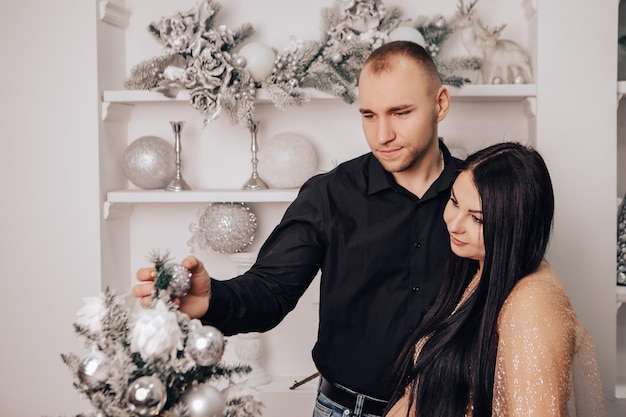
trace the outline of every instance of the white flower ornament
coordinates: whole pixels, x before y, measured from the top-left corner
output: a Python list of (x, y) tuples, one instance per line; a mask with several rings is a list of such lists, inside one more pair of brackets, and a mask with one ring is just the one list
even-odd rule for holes
[(176, 313), (170, 310), (162, 300), (158, 300), (153, 308), (141, 308), (131, 331), (131, 351), (140, 353), (141, 357), (146, 361), (160, 359), (166, 360), (170, 357), (175, 358), (177, 351), (183, 349), (183, 333), (179, 326)]
[(84, 304), (78, 311), (76, 315), (76, 323), (82, 327), (87, 328), (90, 332), (96, 333), (100, 331), (102, 327), (102, 320), (106, 313), (106, 308), (102, 297), (83, 297)]

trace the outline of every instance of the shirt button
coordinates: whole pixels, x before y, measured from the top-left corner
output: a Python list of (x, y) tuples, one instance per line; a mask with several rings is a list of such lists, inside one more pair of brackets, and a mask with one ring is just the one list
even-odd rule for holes
[(417, 292), (421, 289), (420, 288), (416, 286), (414, 286), (413, 288), (412, 286), (412, 291)]
[(416, 248), (421, 248), (422, 244), (421, 246), (421, 243), (417, 242), (414, 242), (413, 245)]

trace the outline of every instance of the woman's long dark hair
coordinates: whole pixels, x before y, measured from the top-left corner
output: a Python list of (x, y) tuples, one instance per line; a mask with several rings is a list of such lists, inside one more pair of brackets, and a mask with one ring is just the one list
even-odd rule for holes
[[(506, 142), (487, 147), (469, 156), (460, 166), (459, 172), (470, 171), (482, 202), (485, 257), (481, 279), (475, 292), (455, 313), (451, 314), (478, 267), (478, 261), (458, 257), (452, 253), (440, 293), (403, 350), (395, 367), (394, 392), (389, 407), (403, 395), (408, 385), (410, 391), (409, 410), (421, 417), (463, 417), (469, 404), (473, 405), (473, 417), (491, 416), (495, 365), (497, 349), (497, 322), (502, 305), (518, 281), (537, 269), (546, 252), (551, 232), (554, 208), (553, 188), (548, 170), (542, 157), (533, 149), (518, 143)], [(425, 335), (431, 335), (414, 364), (415, 344)]]

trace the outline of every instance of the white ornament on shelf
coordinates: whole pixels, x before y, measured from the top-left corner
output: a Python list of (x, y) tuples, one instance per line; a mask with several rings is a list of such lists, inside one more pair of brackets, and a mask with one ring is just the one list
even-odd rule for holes
[(423, 47), (426, 47), (426, 42), (422, 34), (418, 29), (408, 26), (400, 26), (389, 32), (389, 37), (391, 41), (403, 40), (410, 41), (418, 44)]
[(246, 44), (239, 50), (238, 55), (239, 58), (244, 58), (246, 63), (245, 68), (247, 69), (254, 81), (259, 82), (271, 75), (274, 65), (276, 57), (276, 51), (271, 47), (262, 43), (256, 42), (251, 42)]
[(129, 180), (139, 188), (148, 189), (164, 189), (176, 174), (175, 153), (174, 147), (164, 139), (154, 136), (143, 136), (132, 142), (125, 150), (123, 154), (123, 169), (126, 176)]
[(258, 170), (260, 175), (269, 186), (271, 188), (298, 188), (308, 179), (317, 172), (318, 164), (318, 158), (316, 150), (312, 143), (305, 137), (295, 133), (283, 132), (268, 138), (260, 145), (259, 154)]
[[(254, 387), (267, 384), (272, 381), (271, 377), (259, 363), (263, 353), (262, 333), (254, 332), (249, 333), (242, 333), (235, 336), (234, 343), (234, 349), (237, 356), (241, 361), (250, 366), (252, 370), (247, 376), (247, 380), (249, 385)], [(240, 274), (245, 272), (252, 266), (256, 259), (256, 254), (250, 253), (238, 253), (230, 255), (233, 261), (237, 266), (238, 272)]]

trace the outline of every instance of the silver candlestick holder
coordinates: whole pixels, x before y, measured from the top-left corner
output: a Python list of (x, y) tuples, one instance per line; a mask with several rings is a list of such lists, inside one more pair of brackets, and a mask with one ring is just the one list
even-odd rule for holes
[(257, 136), (259, 121), (254, 121), (250, 130), (251, 135), (252, 171), (251, 177), (249, 178), (243, 186), (242, 189), (247, 190), (254, 190), (269, 189), (268, 185), (259, 177), (257, 169), (258, 161), (257, 157), (258, 147), (257, 140)]
[(176, 167), (176, 173), (174, 178), (169, 184), (165, 190), (177, 192), (185, 190), (190, 190), (190, 187), (182, 177), (181, 170), (181, 133), (184, 122), (182, 121), (172, 121), (170, 122), (175, 138), (175, 149), (176, 161), (175, 159)]

